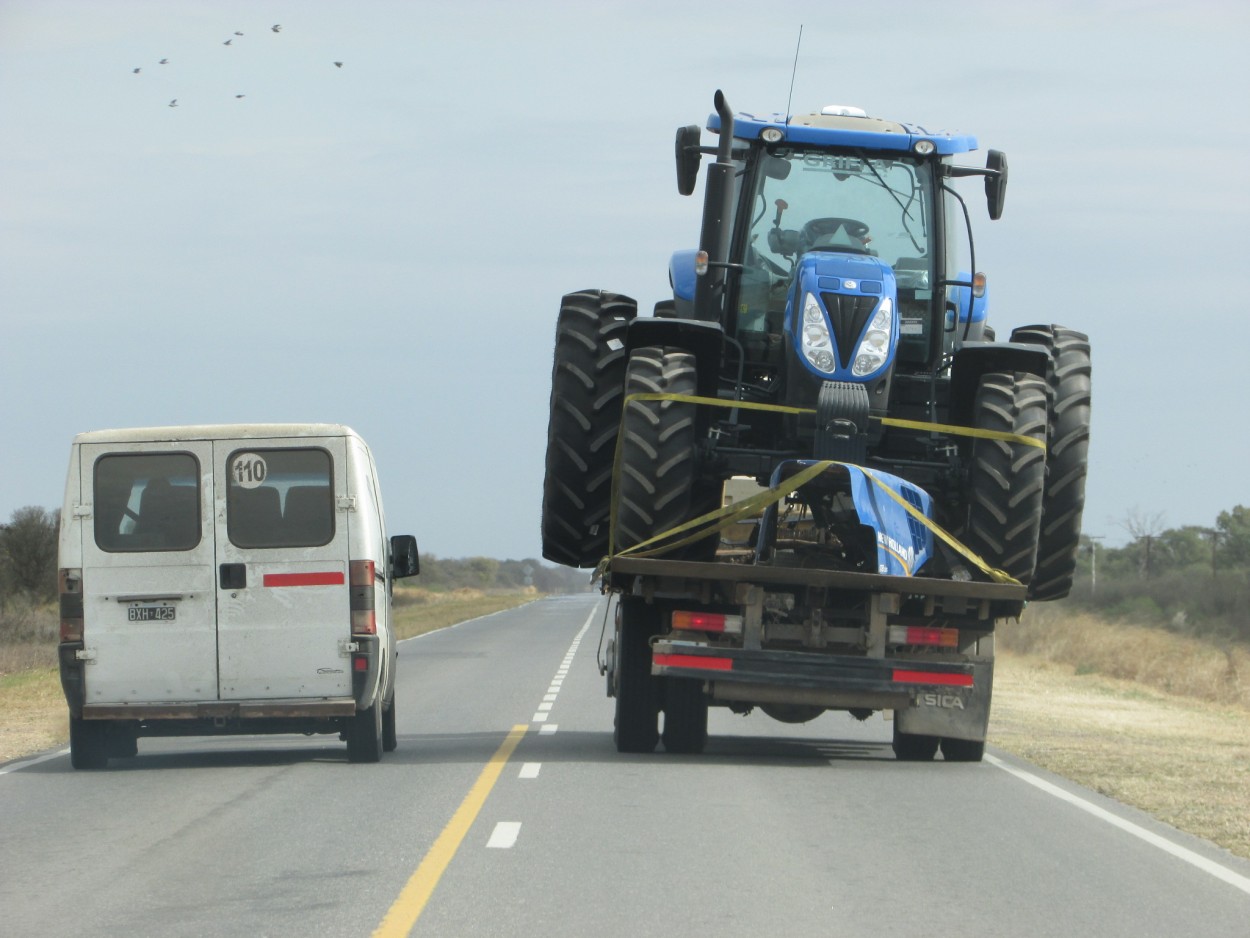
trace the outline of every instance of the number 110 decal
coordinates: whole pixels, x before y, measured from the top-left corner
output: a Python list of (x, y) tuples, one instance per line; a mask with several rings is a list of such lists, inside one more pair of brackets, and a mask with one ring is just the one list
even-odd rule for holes
[(230, 473), (233, 481), (241, 487), (247, 489), (256, 488), (264, 482), (267, 476), (267, 465), (263, 457), (255, 453), (242, 453), (235, 457), (230, 468)]

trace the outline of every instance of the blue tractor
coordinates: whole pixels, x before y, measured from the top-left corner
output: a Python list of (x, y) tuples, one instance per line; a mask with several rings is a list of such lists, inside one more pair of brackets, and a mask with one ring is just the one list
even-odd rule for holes
[[(584, 290), (564, 296), (557, 325), (542, 521), (544, 557), (570, 566), (593, 567), (610, 551), (637, 546), (719, 506), (724, 480), (744, 476), (775, 485), (780, 466), (820, 459), (882, 472), (923, 491), (930, 517), (986, 562), (1028, 585), (1033, 600), (1067, 596), (1074, 574), (1084, 498), (1090, 415), (1090, 351), (1086, 335), (1057, 325), (1022, 326), (1000, 343), (986, 320), (987, 284), (976, 268), (971, 221), (956, 180), (982, 176), (990, 219), (1002, 213), (1008, 176), (1006, 156), (991, 149), (984, 167), (955, 164), (954, 159), (977, 148), (976, 138), (868, 117), (858, 108), (834, 106), (806, 116), (734, 114), (719, 91), (705, 129), (720, 139), (704, 147), (699, 126), (680, 127), (675, 138), (678, 190), (692, 195), (703, 158), (709, 156), (699, 247), (673, 254), (669, 272), (673, 298), (656, 304), (654, 316), (638, 317), (635, 300), (603, 290)], [(847, 516), (836, 486), (824, 485), (803, 496), (824, 548), (845, 568), (875, 571), (876, 549), (838, 526)], [(919, 574), (963, 577), (961, 554), (938, 548)], [(720, 542), (715, 534), (675, 548), (672, 557), (711, 561)]]

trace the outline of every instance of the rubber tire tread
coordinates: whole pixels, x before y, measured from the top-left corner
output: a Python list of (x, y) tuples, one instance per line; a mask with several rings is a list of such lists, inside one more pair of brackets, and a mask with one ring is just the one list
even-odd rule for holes
[(618, 753), (652, 753), (659, 741), (658, 718), (660, 708), (659, 680), (651, 675), (652, 656), (649, 639), (659, 631), (659, 617), (656, 608), (635, 597), (622, 597), (619, 602), (615, 653), (617, 674), (614, 740)]
[(691, 678), (665, 678), (663, 691), (664, 703), (664, 719), (662, 737), (665, 750), (670, 753), (681, 754), (698, 754), (703, 752), (707, 741), (708, 700), (703, 691), (702, 681)]
[[(632, 401), (625, 406), (622, 418), (620, 474), (618, 494), (616, 550), (632, 547), (717, 507), (720, 492), (699, 481), (697, 461), (697, 416), (695, 404), (670, 401)], [(691, 395), (697, 394), (697, 366), (694, 354), (678, 348), (646, 347), (633, 350), (626, 371), (625, 394), (656, 393)], [(712, 560), (719, 545), (718, 534), (661, 555), (667, 559)]]
[(375, 699), (374, 703), (364, 711), (359, 711), (351, 719), (347, 735), (347, 746), (349, 763), (375, 763), (380, 761), (383, 749), (382, 702)]
[[(968, 513), (962, 541), (987, 562), (1026, 584), (1030, 583), (1037, 560), (1047, 455), (1042, 448), (1004, 440), (973, 439), (968, 482)], [(1027, 373), (989, 373), (981, 377), (974, 405), (974, 424), (979, 429), (1007, 432), (1046, 441), (1047, 430), (1047, 386), (1042, 379)]]
[(395, 695), (393, 693), (389, 707), (384, 709), (382, 720), (382, 752), (392, 752), (396, 750), (398, 745), (396, 721), (397, 716)]
[(1051, 367), (1048, 377), (1051, 393), (1048, 433), (1047, 475), (1044, 493), (1037, 565), (1029, 589), (1029, 598), (1041, 601), (1060, 599), (1069, 595), (1076, 571), (1085, 496), (1091, 416), (1091, 363), (1089, 338), (1083, 333), (1055, 325), (1037, 325), (1018, 328), (1012, 332), (1011, 341), (1044, 345), (1051, 354)]
[(932, 761), (936, 755), (940, 744), (940, 737), (924, 735), (901, 733), (894, 723), (892, 747), (897, 761), (915, 762)]
[(979, 762), (983, 761), (986, 742), (942, 737), (940, 747), (944, 760), (950, 762)]
[(541, 522), (544, 559), (574, 567), (594, 567), (607, 552), (613, 459), (620, 424), (626, 364), (625, 332), (637, 313), (636, 302), (628, 297), (596, 290), (586, 290), (564, 295), (557, 322), (552, 377)]
[(109, 757), (107, 733), (109, 725), (104, 721), (89, 721), (78, 717), (70, 716), (70, 755), (72, 767), (76, 770), (93, 770), (106, 768)]

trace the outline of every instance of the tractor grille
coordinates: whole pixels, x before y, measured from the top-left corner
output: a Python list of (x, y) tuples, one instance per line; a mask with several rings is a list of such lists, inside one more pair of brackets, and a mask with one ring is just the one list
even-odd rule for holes
[(850, 368), (856, 343), (866, 324), (874, 313), (879, 297), (873, 296), (830, 293), (822, 293), (821, 298), (830, 317), (840, 364), (843, 369)]

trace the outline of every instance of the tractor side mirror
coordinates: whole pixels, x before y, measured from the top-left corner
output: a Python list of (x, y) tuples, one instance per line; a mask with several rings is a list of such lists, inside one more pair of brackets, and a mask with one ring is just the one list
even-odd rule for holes
[(675, 148), (678, 190), (681, 195), (690, 195), (694, 192), (698, 170), (701, 162), (700, 142), (701, 130), (696, 124), (678, 128), (676, 135)]
[(989, 217), (993, 220), (998, 220), (1002, 215), (1008, 178), (1008, 169), (1006, 155), (1001, 151), (990, 149), (987, 155), (987, 172), (985, 180), (985, 188)]

